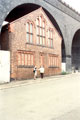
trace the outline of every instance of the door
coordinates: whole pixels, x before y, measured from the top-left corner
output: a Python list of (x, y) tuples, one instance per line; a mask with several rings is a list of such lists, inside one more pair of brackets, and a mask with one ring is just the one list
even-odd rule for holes
[(10, 52), (8, 51), (2, 51), (1, 49), (0, 54), (0, 83), (9, 82), (10, 82)]

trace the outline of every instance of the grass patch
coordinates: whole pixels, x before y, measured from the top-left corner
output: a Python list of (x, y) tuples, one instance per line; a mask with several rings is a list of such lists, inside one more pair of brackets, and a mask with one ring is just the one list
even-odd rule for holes
[(63, 71), (61, 74), (62, 75), (66, 75), (68, 73)]

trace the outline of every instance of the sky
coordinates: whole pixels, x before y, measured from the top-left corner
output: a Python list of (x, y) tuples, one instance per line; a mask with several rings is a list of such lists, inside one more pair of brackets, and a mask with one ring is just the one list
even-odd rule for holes
[(61, 0), (64, 2), (68, 4), (73, 8), (80, 13), (80, 0)]

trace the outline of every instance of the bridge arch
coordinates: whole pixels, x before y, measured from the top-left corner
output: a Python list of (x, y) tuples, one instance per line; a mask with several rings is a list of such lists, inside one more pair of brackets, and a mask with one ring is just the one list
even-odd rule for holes
[[(15, 1), (17, 0), (14, 0), (14, 4), (13, 2), (9, 0), (10, 1), (9, 5), (6, 0), (5, 4), (5, 8), (4, 7), (4, 6), (1, 7), (4, 8), (3, 10), (2, 8), (2, 15), (3, 16), (0, 20), (0, 30), (2, 28), (2, 24), (4, 20), (6, 20), (10, 21), (11, 18), (13, 19), (15, 19), (11, 17), (13, 17), (15, 16), (17, 20), (17, 16), (18, 18), (20, 14), (23, 15), (23, 11), (24, 11), (24, 15), (25, 14), (40, 7), (44, 8), (44, 10), (49, 14), (46, 14), (50, 16), (49, 17), (53, 20), (51, 21), (56, 21), (57, 25), (56, 23), (57, 26), (56, 26), (59, 30), (60, 28), (59, 33), (63, 34), (62, 33), (61, 30), (62, 32), (63, 28), (61, 28), (59, 19), (57, 17), (54, 13), (55, 13), (55, 11), (53, 12), (51, 8), (52, 7), (45, 3), (47, 2), (39, 0), (34, 0), (28, 1), (30, 0), (23, 0), (25, 1), (21, 0), (19, 2), (17, 1), (19, 0)], [(17, 14), (16, 15), (11, 13), (15, 12), (14, 13), (16, 12)], [(6, 6), (7, 4), (8, 8)], [(9, 17), (10, 15), (10, 19)], [(52, 19), (51, 17), (52, 15)]]
[(80, 70), (80, 29), (78, 29), (75, 33), (73, 37), (72, 44), (71, 55), (72, 53), (72, 67), (75, 69)]
[[(4, 2), (4, 4), (1, 4), (1, 11), (0, 12), (2, 12), (2, 16), (0, 20), (0, 26), (2, 26), (2, 24), (3, 22), (9, 14), (11, 13), (11, 11), (13, 11), (15, 8), (20, 8), (20, 7), (23, 7), (23, 6), (26, 7), (27, 4), (33, 4), (34, 6), (40, 6), (42, 7), (48, 11), (49, 11), (49, 12), (52, 16), (54, 15), (52, 14), (53, 13), (49, 6), (47, 5), (45, 1), (41, 1), (41, 0), (31, 0), (31, 1), (30, 0), (25, 0), (23, 1), (23, 0), (20, 0), (20, 1), (18, 0), (16, 1), (16, 0), (14, 0), (14, 2), (10, 0)], [(30, 7), (30, 9), (33, 9)], [(5, 4), (5, 7), (4, 7)], [(34, 8), (35, 9), (35, 8)], [(1, 14), (1, 13), (0, 13)], [(54, 17), (55, 17), (55, 16)]]
[(57, 18), (53, 12), (51, 10), (45, 3), (44, 1), (40, 1), (34, 0), (36, 1), (33, 0), (33, 2), (31, 2), (27, 0), (23, 2), (22, 1), (22, 0), (18, 3), (15, 3), (14, 6), (11, 7), (11, 5), (9, 6), (9, 10), (5, 8), (6, 10), (6, 14), (5, 12), (3, 21), (11, 22), (24, 15), (30, 13), (28, 12), (32, 12), (34, 10), (39, 9), (37, 8), (42, 7), (47, 15), (50, 19), (51, 21), (54, 25), (61, 36), (62, 37), (62, 60), (65, 58), (63, 58), (65, 55), (64, 56), (65, 51), (64, 53), (65, 49), (64, 51), (65, 47), (65, 43), (62, 32), (59, 21), (59, 19), (57, 19)]

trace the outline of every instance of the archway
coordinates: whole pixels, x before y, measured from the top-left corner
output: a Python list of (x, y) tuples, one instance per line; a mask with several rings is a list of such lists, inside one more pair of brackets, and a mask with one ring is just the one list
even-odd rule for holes
[(72, 68), (74, 68), (76, 70), (80, 70), (80, 28), (75, 34), (73, 39), (72, 46)]
[(65, 47), (64, 40), (62, 40), (62, 47), (61, 45), (62, 51), (62, 63), (66, 63), (66, 54)]

